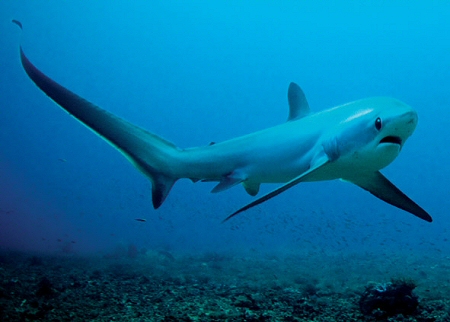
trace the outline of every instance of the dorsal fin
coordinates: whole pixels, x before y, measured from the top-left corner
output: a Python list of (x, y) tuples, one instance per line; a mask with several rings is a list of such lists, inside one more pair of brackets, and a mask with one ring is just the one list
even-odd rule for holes
[(288, 121), (291, 121), (300, 118), (304, 117), (310, 113), (310, 109), (304, 93), (300, 87), (295, 82), (291, 82), (288, 89), (288, 94), (289, 110), (290, 108), (289, 114)]

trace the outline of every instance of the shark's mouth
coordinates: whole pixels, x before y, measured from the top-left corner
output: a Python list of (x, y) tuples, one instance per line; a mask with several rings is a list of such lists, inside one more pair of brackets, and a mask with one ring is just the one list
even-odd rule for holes
[(396, 136), (387, 136), (382, 139), (381, 138), (380, 144), (384, 143), (388, 143), (401, 145), (402, 143), (402, 139), (400, 137)]

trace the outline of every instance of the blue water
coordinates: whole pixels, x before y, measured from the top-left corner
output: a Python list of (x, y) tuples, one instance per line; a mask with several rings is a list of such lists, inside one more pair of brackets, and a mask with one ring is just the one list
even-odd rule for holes
[[(448, 256), (450, 156), (449, 149), (450, 5), (443, 2), (319, 1), (165, 1), (44, 1), (0, 1), (0, 248), (27, 251), (90, 253), (108, 252), (119, 244), (189, 253), (209, 251), (242, 252), (360, 253), (365, 254), (405, 253), (419, 257), (424, 253), (442, 257)], [(183, 147), (199, 146), (232, 138), (284, 122), (288, 114), (286, 92), (290, 82), (295, 81), (303, 88), (312, 110), (317, 111), (361, 98), (373, 96), (393, 96), (414, 107), (419, 115), (419, 125), (398, 158), (382, 172), (434, 217), (431, 224), (382, 202), (361, 189), (344, 182), (303, 183), (273, 199), (221, 225), (222, 219), (251, 200), (241, 186), (218, 194), (209, 194), (215, 183), (193, 183), (188, 180), (178, 181), (160, 210), (152, 209), (150, 183), (118, 152), (59, 108), (30, 81), (20, 65), (18, 47), (21, 42), (32, 63), (55, 80), (96, 104)], [(19, 19), (24, 25), (23, 35), (10, 19)], [(263, 185), (261, 193), (273, 189), (276, 185)]]

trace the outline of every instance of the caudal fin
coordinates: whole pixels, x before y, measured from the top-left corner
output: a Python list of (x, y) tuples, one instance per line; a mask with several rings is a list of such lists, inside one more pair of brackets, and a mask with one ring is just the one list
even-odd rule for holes
[[(155, 209), (161, 206), (177, 179), (171, 171), (177, 161), (179, 150), (175, 145), (168, 141), (112, 114), (102, 109), (79, 96), (56, 82), (37, 69), (29, 60), (20, 46), (20, 55), (23, 68), (32, 81), (47, 95), (61, 107), (120, 151), (142, 172), (149, 177), (152, 183), (152, 201)], [(22, 29), (22, 25), (18, 20), (12, 21)]]

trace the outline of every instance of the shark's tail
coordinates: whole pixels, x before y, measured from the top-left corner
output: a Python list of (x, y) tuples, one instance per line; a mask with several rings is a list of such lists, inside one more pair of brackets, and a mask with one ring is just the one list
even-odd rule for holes
[[(180, 160), (180, 149), (173, 144), (156, 135), (134, 125), (102, 109), (79, 96), (56, 82), (44, 74), (31, 63), (20, 46), (20, 54), (23, 67), (29, 77), (41, 90), (66, 111), (118, 149), (142, 172), (149, 177), (152, 183), (152, 201), (155, 209), (161, 206), (174, 184), (179, 178), (173, 171)], [(22, 29), (22, 25), (18, 20), (12, 21)]]

